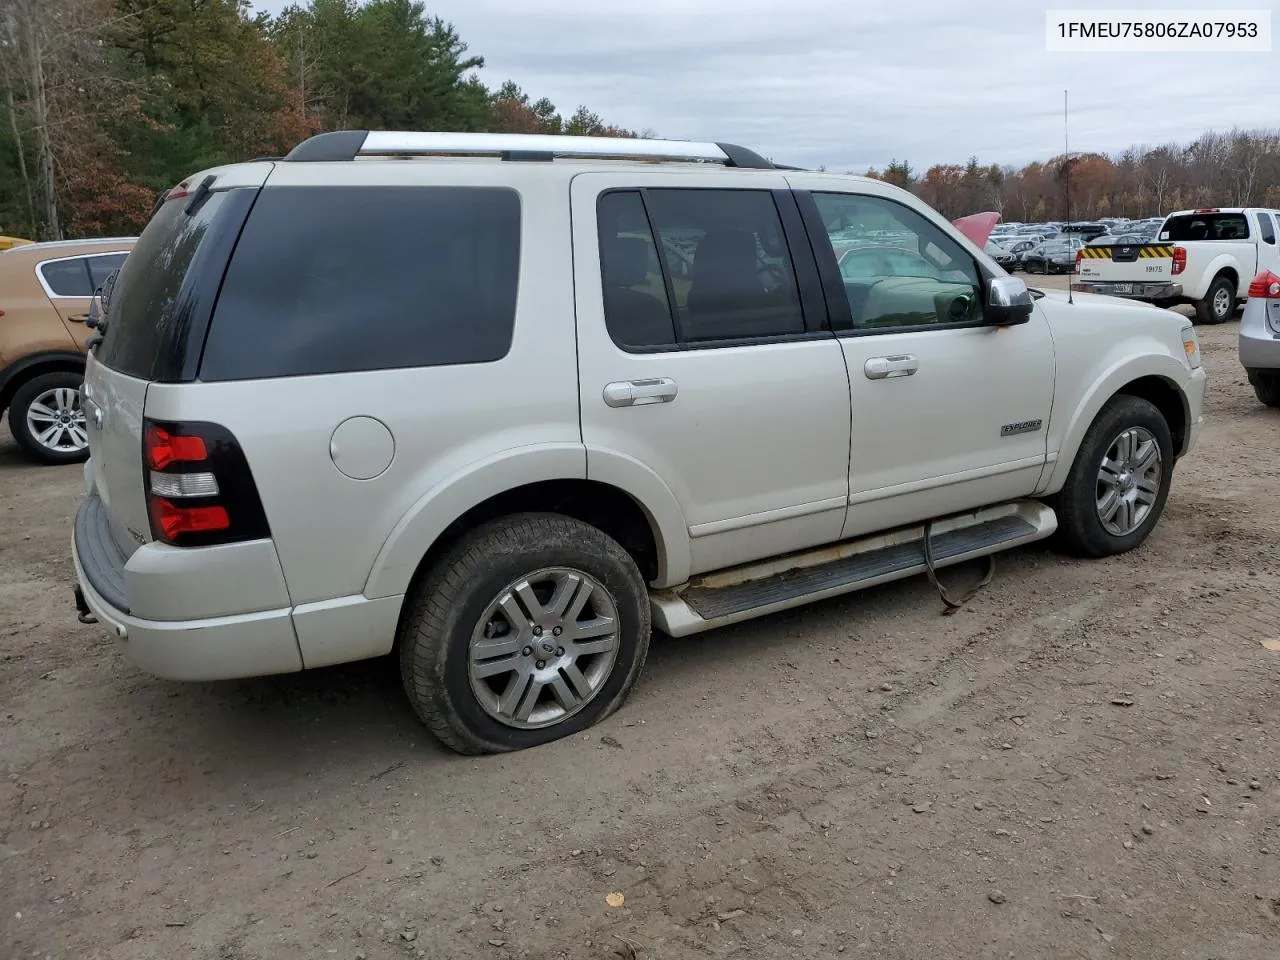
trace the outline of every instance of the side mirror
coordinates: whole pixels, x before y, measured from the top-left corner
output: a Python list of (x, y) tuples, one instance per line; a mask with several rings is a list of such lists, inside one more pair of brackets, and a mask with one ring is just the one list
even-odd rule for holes
[(1010, 276), (991, 278), (987, 287), (987, 301), (984, 311), (985, 323), (995, 326), (1010, 326), (1025, 323), (1030, 320), (1034, 307), (1034, 301), (1025, 283), (1021, 278)]

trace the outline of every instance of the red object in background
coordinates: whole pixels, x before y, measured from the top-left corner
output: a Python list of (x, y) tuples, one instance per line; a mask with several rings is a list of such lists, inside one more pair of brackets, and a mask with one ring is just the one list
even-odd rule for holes
[(969, 239), (977, 246), (983, 247), (995, 226), (1000, 221), (1000, 214), (995, 212), (988, 212), (971, 215), (952, 221), (955, 226)]

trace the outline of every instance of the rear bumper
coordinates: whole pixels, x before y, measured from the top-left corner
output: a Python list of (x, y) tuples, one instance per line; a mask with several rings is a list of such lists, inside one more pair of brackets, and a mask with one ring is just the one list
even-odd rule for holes
[[(1250, 300), (1242, 317), (1238, 340), (1238, 351), (1241, 364), (1248, 371), (1280, 371), (1280, 333), (1276, 333), (1266, 321), (1266, 311), (1273, 309), (1271, 301), (1258, 301)], [(1280, 318), (1280, 307), (1275, 307), (1276, 315)]]
[(1133, 282), (1074, 280), (1071, 285), (1074, 291), (1142, 300), (1154, 300), (1177, 299), (1183, 295), (1183, 288), (1181, 284), (1169, 282)]
[[(251, 612), (191, 619), (157, 619), (141, 616), (135, 592), (141, 594), (151, 606), (164, 606), (155, 599), (171, 579), (144, 546), (126, 560), (112, 539), (100, 501), (92, 494), (82, 503), (73, 529), (72, 553), (78, 587), (77, 608), (85, 607), (120, 640), (125, 657), (143, 671), (168, 679), (197, 681), (259, 676), (300, 671), (303, 665), (288, 603)], [(253, 573), (246, 570), (239, 597), (254, 592)], [(202, 580), (189, 569), (175, 571), (183, 581), (199, 585)], [(194, 559), (201, 551), (186, 551)]]

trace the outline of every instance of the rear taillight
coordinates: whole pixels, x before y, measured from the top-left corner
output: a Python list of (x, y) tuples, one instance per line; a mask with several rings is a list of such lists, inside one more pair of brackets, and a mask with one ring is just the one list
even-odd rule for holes
[(1077, 273), (1079, 272), (1083, 256), (1082, 250), (1077, 250), (1075, 256), (1075, 263), (1074, 268)]
[(152, 536), (157, 540), (175, 546), (204, 546), (270, 537), (269, 529), (256, 485), (240, 446), (230, 432), (220, 425), (202, 422), (175, 423), (146, 420), (143, 433), (148, 507)]
[(1187, 253), (1185, 249), (1179, 246), (1174, 246), (1172, 254), (1172, 262), (1171, 275), (1177, 275), (1181, 273), (1185, 270), (1187, 261)]
[(1247, 293), (1248, 298), (1269, 299), (1280, 299), (1280, 277), (1268, 269), (1257, 274), (1250, 283)]

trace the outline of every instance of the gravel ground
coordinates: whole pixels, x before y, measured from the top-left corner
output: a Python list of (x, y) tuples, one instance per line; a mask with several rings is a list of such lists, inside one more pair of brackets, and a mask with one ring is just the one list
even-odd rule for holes
[(127, 664), (101, 628), (77, 625), (71, 603), (70, 524), (80, 490), (80, 468), (32, 468), (0, 433), (0, 958), (508, 958), (877, 957), (1275, 958), (1280, 950), (1280, 739), (1275, 730), (1280, 654), (1262, 644), (1280, 638), (1280, 413), (1257, 405), (1235, 360), (1236, 323), (1200, 330), (1210, 385), (1202, 443), (1178, 469), (1165, 518), (1142, 550), (1098, 563), (1067, 560), (1040, 546), (1000, 556), (994, 583), (950, 617), (923, 577), (687, 640), (657, 639), (646, 675), (627, 707), (588, 734), (516, 755), (467, 760), (437, 748), (412, 716), (387, 661), (251, 682), (180, 686), (141, 675)]

